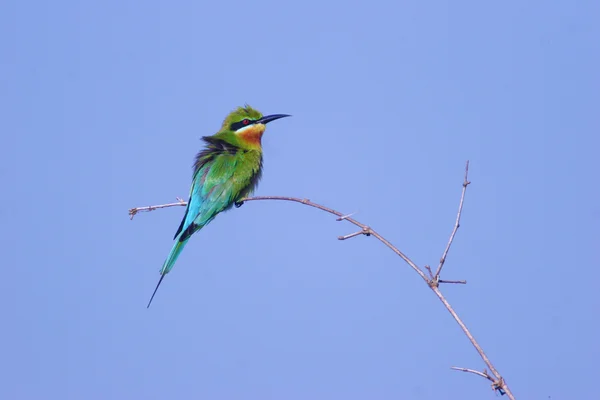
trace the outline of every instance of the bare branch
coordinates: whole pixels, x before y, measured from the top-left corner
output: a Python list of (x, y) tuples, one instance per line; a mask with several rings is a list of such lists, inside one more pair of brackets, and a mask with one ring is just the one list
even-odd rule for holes
[(426, 269), (428, 273), (430, 278), (429, 281), (432, 282), (434, 281), (434, 277), (430, 266), (429, 265), (425, 265), (425, 269)]
[(514, 400), (514, 397), (500, 374), (495, 368), (481, 347), (475, 339), (469, 330), (437, 287), (431, 287), (431, 288), (450, 313), (455, 320), (459, 325), (463, 331), (492, 373), (496, 379), (491, 380), (499, 385), (496, 389), (506, 393), (511, 400)]
[(336, 221), (342, 221), (355, 214), (357, 213), (355, 212), (348, 214), (337, 218)]
[[(466, 281), (439, 280), (439, 276), (447, 255), (459, 226), (466, 189), (469, 184), (468, 177), (468, 161), (467, 161), (463, 186), (456, 222), (448, 243), (440, 261), (435, 275), (431, 273), (431, 268), (426, 264), (425, 269), (430, 274), (429, 278), (413, 261), (381, 235), (370, 227), (350, 217), (351, 214), (345, 215), (340, 212), (305, 199), (282, 196), (259, 196), (242, 199), (236, 206), (240, 206), (245, 202), (249, 201), (272, 200), (295, 202), (309, 206), (337, 216), (337, 221), (345, 220), (360, 228), (361, 230), (348, 235), (338, 237), (338, 239), (345, 240), (360, 235), (373, 236), (384, 244), (409, 265), (424, 281), (433, 291), (459, 325), (493, 375), (463, 368), (453, 367), (451, 368), (480, 375), (493, 382), (492, 387), (502, 394), (507, 394), (510, 400), (515, 399), (502, 377), (493, 365), (481, 347), (446, 299), (439, 289), (439, 283), (466, 284)], [(131, 218), (137, 213), (143, 211), (151, 211), (156, 209), (177, 206), (186, 206), (186, 202), (178, 198), (178, 202), (160, 205), (135, 208), (128, 210)]]
[(454, 284), (467, 284), (467, 281), (465, 280), (443, 280), (439, 279), (438, 281), (439, 283)]
[(341, 236), (338, 237), (339, 240), (344, 240), (349, 239), (355, 237), (364, 233), (363, 231), (359, 231), (347, 235)]
[[(356, 232), (343, 236), (339, 236), (338, 239), (340, 240), (344, 240), (352, 238), (362, 234), (368, 236), (372, 235), (371, 234), (371, 232), (370, 228), (366, 227), (368, 228), (364, 228), (360, 231)], [(340, 220), (340, 218), (337, 219)]]
[(187, 206), (187, 202), (182, 199), (178, 197), (176, 198), (179, 202), (159, 205), (140, 207), (129, 209), (130, 220), (132, 220), (135, 215), (139, 212), (149, 212), (154, 210), (159, 209), (177, 206)]
[[(491, 386), (494, 391), (498, 391), (502, 395), (507, 394), (504, 388), (505, 384), (502, 378), (496, 380), (487, 373), (487, 370), (484, 370), (483, 372), (468, 368), (458, 367), (453, 366), (451, 369), (470, 373), (475, 374), (482, 377), (487, 379), (492, 382)], [(513, 398), (511, 393), (508, 397)]]
[(488, 374), (486, 370), (482, 372), (476, 370), (460, 367), (452, 366), (451, 369), (466, 372), (475, 374), (487, 379), (491, 381), (491, 382), (495, 382), (495, 380)]
[[(303, 199), (285, 196), (256, 196), (242, 199), (239, 203), (241, 204), (248, 201), (271, 200), (287, 201), (301, 203), (337, 216), (339, 219), (347, 221), (363, 230), (358, 234), (372, 235), (378, 239), (400, 257), (419, 274), (424, 281), (429, 282), (424, 273), (420, 270), (416, 264), (397, 248), (384, 238), (366, 225), (359, 222), (347, 215), (319, 204), (311, 202), (309, 199)], [(180, 201), (179, 202), (160, 205), (133, 208), (128, 211), (131, 218), (139, 212), (147, 212), (162, 208), (178, 206), (186, 206), (188, 202)]]
[(311, 200), (282, 196), (257, 196), (244, 199), (243, 201), (275, 200), (296, 202), (316, 208), (341, 218), (345, 216), (344, 220), (362, 229), (361, 233), (367, 232), (379, 240), (401, 258), (414, 270), (418, 273), (426, 283), (428, 280), (425, 274), (420, 270), (418, 266), (396, 247), (371, 228), (346, 215), (345, 215), (340, 212), (310, 201)]
[(470, 183), (468, 179), (469, 160), (466, 163), (464, 179), (462, 192), (460, 200), (459, 207), (454, 227), (449, 239), (449, 240), (440, 260), (438, 267), (434, 276), (434, 279), (438, 279), (453, 241), (457, 231), (460, 225), (460, 220), (465, 196), (467, 187)]

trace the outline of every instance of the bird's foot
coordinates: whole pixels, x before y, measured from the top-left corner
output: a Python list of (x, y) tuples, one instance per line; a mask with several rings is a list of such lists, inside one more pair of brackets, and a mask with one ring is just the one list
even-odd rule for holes
[(243, 201), (237, 201), (235, 202), (234, 203), (235, 207), (237, 208), (241, 207), (244, 203)]

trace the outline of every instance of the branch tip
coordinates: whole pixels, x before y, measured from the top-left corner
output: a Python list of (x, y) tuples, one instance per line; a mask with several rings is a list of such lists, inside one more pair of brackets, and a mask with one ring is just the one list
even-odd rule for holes
[(467, 187), (470, 183), (468, 179), (469, 161), (467, 160), (465, 167), (465, 172), (461, 195), (457, 214), (455, 224), (445, 249), (441, 257), (434, 277), (439, 278), (442, 269), (444, 265), (449, 251), (452, 244), (457, 231), (460, 226), (460, 220), (461, 216)]
[(337, 218), (336, 221), (342, 221), (347, 219), (352, 216), (356, 214), (356, 212), (351, 213), (346, 215), (343, 215)]
[(482, 377), (492, 382), (496, 381), (488, 374), (486, 370), (483, 371), (483, 372), (472, 369), (460, 367), (452, 366), (451, 369), (455, 370), (474, 374)]
[(425, 268), (427, 271), (431, 280), (435, 279), (434, 278), (431, 268), (429, 265), (425, 265)]
[[(503, 378), (501, 377), (495, 379), (488, 373), (486, 369), (483, 370), (483, 372), (468, 368), (458, 367), (453, 366), (451, 369), (460, 371), (474, 374), (482, 377), (492, 382), (491, 386), (493, 391), (497, 391), (502, 395), (506, 395), (506, 386)], [(512, 397), (512, 395), (508, 397)]]
[(361, 230), (347, 235), (341, 236), (338, 237), (339, 240), (346, 240), (355, 237), (359, 235), (363, 234), (365, 233)]
[(467, 281), (465, 280), (443, 280), (439, 279), (438, 281), (439, 283), (454, 284), (467, 284)]

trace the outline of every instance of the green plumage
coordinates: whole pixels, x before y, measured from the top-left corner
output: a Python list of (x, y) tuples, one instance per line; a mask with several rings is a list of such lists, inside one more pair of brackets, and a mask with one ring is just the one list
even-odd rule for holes
[(148, 308), (165, 275), (170, 272), (185, 245), (192, 235), (212, 221), (219, 213), (228, 209), (234, 204), (252, 193), (261, 177), (262, 171), (262, 150), (260, 142), (266, 123), (289, 115), (279, 114), (263, 117), (261, 113), (248, 106), (238, 108), (226, 117), (219, 132), (212, 136), (206, 136), (202, 138), (206, 144), (206, 148), (197, 154), (195, 162), (191, 189), (185, 214), (174, 236), (175, 243), (160, 271), (161, 277), (148, 304)]

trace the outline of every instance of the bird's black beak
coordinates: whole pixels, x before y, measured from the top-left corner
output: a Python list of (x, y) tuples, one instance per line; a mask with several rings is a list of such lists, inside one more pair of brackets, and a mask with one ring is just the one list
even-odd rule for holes
[(282, 114), (274, 114), (272, 115), (264, 116), (260, 119), (255, 122), (257, 123), (266, 124), (272, 121), (282, 118), (286, 117), (290, 117), (292, 115)]

